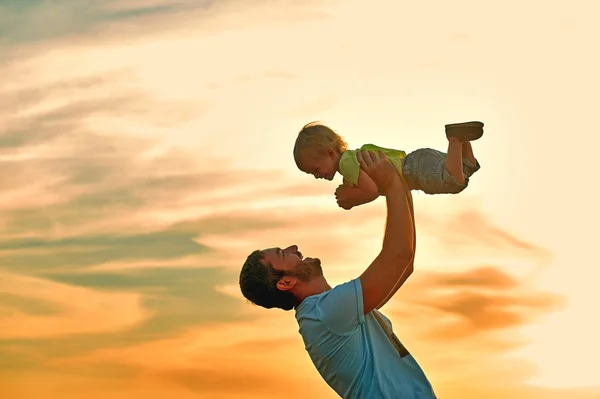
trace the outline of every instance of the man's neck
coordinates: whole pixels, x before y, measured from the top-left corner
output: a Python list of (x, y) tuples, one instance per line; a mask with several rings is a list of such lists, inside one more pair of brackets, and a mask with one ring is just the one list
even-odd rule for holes
[(311, 296), (320, 294), (327, 291), (331, 290), (331, 286), (327, 282), (324, 277), (312, 280), (309, 284), (305, 285), (299, 292), (295, 293), (295, 295), (298, 301), (296, 307), (300, 305), (305, 299)]

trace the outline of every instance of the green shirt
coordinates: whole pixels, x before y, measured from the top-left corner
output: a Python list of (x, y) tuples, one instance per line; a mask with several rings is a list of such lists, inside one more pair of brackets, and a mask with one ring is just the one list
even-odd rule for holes
[(362, 150), (371, 150), (375, 151), (382, 150), (387, 157), (396, 168), (402, 178), (403, 174), (403, 160), (406, 156), (405, 151), (384, 148), (371, 144), (366, 144), (356, 150), (346, 150), (341, 156), (339, 164), (339, 173), (343, 176), (345, 180), (354, 185), (358, 185), (358, 178), (360, 169), (360, 165), (357, 159), (356, 152)]

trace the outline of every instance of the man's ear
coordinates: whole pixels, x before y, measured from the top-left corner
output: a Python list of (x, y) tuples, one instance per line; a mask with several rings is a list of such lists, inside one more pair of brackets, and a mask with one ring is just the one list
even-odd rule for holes
[(297, 281), (298, 280), (294, 277), (290, 276), (283, 276), (276, 284), (277, 288), (281, 291), (288, 291), (292, 289), (295, 285)]
[(332, 148), (328, 148), (326, 151), (327, 155), (331, 158), (333, 158), (336, 153), (336, 151)]

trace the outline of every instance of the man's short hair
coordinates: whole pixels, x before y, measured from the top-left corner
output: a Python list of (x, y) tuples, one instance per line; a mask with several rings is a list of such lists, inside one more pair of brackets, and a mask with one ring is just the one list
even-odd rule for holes
[(260, 250), (255, 250), (247, 258), (240, 272), (239, 284), (243, 296), (251, 302), (259, 306), (269, 309), (274, 307), (286, 310), (292, 310), (296, 303), (296, 297), (290, 292), (286, 291), (282, 291), (277, 288), (277, 282), (285, 275), (285, 271), (279, 271), (273, 268), (272, 264), (264, 259), (264, 252)]

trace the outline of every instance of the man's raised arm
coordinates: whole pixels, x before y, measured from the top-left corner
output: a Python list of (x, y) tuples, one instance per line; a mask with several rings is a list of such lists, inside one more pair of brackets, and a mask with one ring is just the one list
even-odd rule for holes
[(414, 224), (410, 209), (409, 190), (403, 182), (395, 168), (382, 152), (365, 151), (357, 154), (360, 165), (375, 182), (386, 198), (387, 213), (385, 233), (381, 252), (360, 277), (363, 294), (364, 313), (367, 314), (389, 298), (400, 286), (412, 272), (414, 253)]
[(409, 207), (413, 223), (413, 259), (411, 263), (404, 273), (397, 282), (393, 290), (389, 293), (387, 298), (375, 308), (379, 309), (384, 306), (404, 283), (408, 278), (413, 271), (414, 261), (414, 254), (416, 250), (416, 235), (415, 218), (413, 202), (411, 193), (408, 190), (407, 195), (409, 202)]

